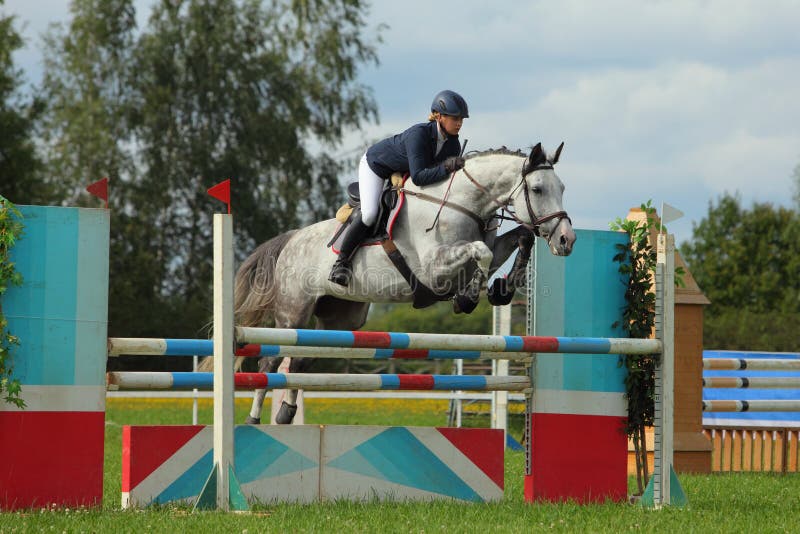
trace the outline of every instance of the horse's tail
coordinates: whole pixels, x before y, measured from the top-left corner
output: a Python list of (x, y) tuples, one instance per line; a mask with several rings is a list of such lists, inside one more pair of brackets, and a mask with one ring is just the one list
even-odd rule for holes
[[(234, 292), (235, 297), (234, 304), (235, 324), (243, 326), (264, 326), (273, 320), (273, 307), (278, 289), (276, 282), (276, 263), (281, 252), (296, 230), (292, 230), (277, 236), (260, 245), (244, 262), (237, 271)], [(198, 371), (213, 371), (213, 357), (203, 358), (198, 367)], [(235, 364), (236, 371), (241, 368), (241, 357), (237, 357)]]
[(273, 318), (273, 308), (278, 289), (276, 277), (276, 263), (281, 252), (289, 240), (296, 231), (293, 230), (279, 235), (260, 245), (243, 263), (236, 274), (234, 294), (235, 296), (234, 309), (236, 324), (243, 326), (266, 326)]

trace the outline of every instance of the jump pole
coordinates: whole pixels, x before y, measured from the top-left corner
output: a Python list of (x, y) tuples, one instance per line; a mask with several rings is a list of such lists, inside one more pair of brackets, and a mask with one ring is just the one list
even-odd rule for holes
[[(340, 358), (384, 360), (388, 359), (405, 360), (452, 360), (456, 359), (473, 360), (487, 359), (524, 361), (530, 358), (528, 353), (514, 353), (490, 351), (444, 350), (360, 348), (284, 346), (280, 345), (246, 344), (237, 346), (234, 356), (251, 357), (280, 356), (328, 359)], [(108, 338), (108, 357), (124, 356), (213, 356), (213, 340), (158, 338)]]
[[(407, 391), (524, 391), (530, 388), (529, 378), (522, 376), (449, 375), (407, 374), (335, 374), (313, 373), (235, 373), (234, 385), (236, 389), (250, 390), (257, 389), (301, 389), (313, 391), (377, 391), (384, 390)], [(108, 390), (183, 390), (192, 389), (213, 390), (213, 373), (193, 372), (109, 372), (107, 376)]]

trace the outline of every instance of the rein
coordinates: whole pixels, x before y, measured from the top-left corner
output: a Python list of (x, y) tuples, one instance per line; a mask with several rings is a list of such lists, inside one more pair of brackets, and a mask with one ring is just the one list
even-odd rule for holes
[[(440, 204), (440, 210), (443, 205), (468, 216), (480, 226), (484, 232), (496, 229), (489, 226), (491, 220), (496, 219), (513, 221), (521, 225), (539, 236), (539, 225), (554, 219), (570, 219), (566, 211), (558, 211), (541, 217), (537, 217), (532, 207), (526, 179), (524, 175), (505, 201), (498, 199), (490, 191), (471, 176), (464, 167), (461, 170), (473, 185), (489, 198), (495, 205), (495, 209), (501, 209), (503, 214), (496, 214), (485, 220), (469, 209), (446, 199), (447, 195), (441, 199), (422, 193), (410, 191), (402, 187), (397, 189), (407, 194), (432, 203)], [(523, 185), (526, 206), (531, 222), (527, 223), (523, 221), (513, 212), (508, 209), (516, 192)], [(540, 165), (535, 167), (528, 173), (540, 170), (554, 169), (552, 165)]]
[(419, 192), (415, 192), (401, 187), (398, 191), (401, 191), (408, 195), (410, 195), (425, 201), (445, 206), (468, 216), (486, 231), (487, 222), (485, 221), (472, 211), (456, 203)]

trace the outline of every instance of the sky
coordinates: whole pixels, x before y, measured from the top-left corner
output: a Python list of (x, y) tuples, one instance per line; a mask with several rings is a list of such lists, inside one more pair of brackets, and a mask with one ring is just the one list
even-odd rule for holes
[[(526, 149), (539, 142), (552, 151), (564, 140), (565, 147), (556, 170), (566, 186), (563, 203), (576, 228), (608, 229), (608, 223), (650, 198), (657, 207), (664, 201), (686, 213), (683, 218), (668, 225), (679, 243), (691, 238), (693, 226), (707, 214), (709, 205), (725, 193), (738, 194), (746, 207), (757, 201), (790, 207), (793, 190), (792, 173), (800, 161), (800, 0), (562, 0), (558, 2), (530, 1), (429, 0), (374, 1), (368, 13), (366, 35), (382, 35), (377, 51), (381, 64), (362, 68), (358, 81), (372, 88), (381, 122), (365, 125), (362, 132), (347, 132), (341, 149), (344, 154), (367, 140), (389, 136), (426, 119), (432, 97), (441, 89), (455, 89), (467, 99), (471, 112), (460, 133), (470, 150), (504, 146)], [(14, 57), (33, 83), (41, 76), (40, 36), (50, 22), (68, 21), (67, 0), (7, 0), (0, 11), (17, 16), (29, 45)], [(139, 24), (146, 22), (152, 0), (137, 1)]]

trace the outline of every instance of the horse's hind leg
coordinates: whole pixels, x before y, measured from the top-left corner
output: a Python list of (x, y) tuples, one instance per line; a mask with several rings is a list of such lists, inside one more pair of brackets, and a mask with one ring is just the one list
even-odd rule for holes
[[(280, 303), (275, 306), (279, 311), (275, 312), (275, 328), (300, 328), (306, 325), (311, 314), (313, 302), (305, 301), (302, 306), (282, 306)], [(263, 405), (266, 393), (266, 389), (259, 389), (254, 391), (253, 401), (251, 407), (250, 413), (246, 419), (246, 424), (260, 424)], [(273, 373), (277, 371), (284, 358), (280, 356), (275, 357), (264, 357), (259, 359), (259, 372), (266, 373)], [(294, 404), (296, 397), (296, 391), (291, 403)]]
[[(247, 424), (261, 424), (261, 414), (266, 391), (265, 389), (259, 389), (254, 391), (254, 395), (250, 413), (244, 422)], [(258, 372), (263, 373), (270, 373), (275, 372), (281, 360), (281, 357), (260, 357), (258, 364)]]
[[(297, 411), (297, 399), (300, 392), (294, 388), (287, 390), (283, 390), (283, 395), (280, 400), (280, 406), (275, 414), (275, 424), (292, 424)], [(286, 357), (281, 362), (281, 368), (285, 362), (288, 363), (287, 368), (283, 371), (287, 373), (306, 372), (313, 362), (313, 360), (308, 358), (290, 358)], [(273, 390), (273, 403), (277, 400)]]
[(316, 329), (333, 330), (357, 330), (361, 328), (366, 321), (370, 303), (366, 302), (361, 302), (349, 301), (330, 296), (324, 296), (318, 299), (314, 311), (314, 315), (317, 320), (316, 325)]
[[(317, 302), (314, 311), (314, 315), (317, 320), (316, 325), (317, 329), (358, 330), (365, 323), (370, 303), (348, 301), (329, 296), (322, 296)], [(290, 424), (296, 415), (298, 390), (288, 390), (276, 415), (276, 424)], [(307, 358), (293, 358), (290, 363), (289, 372), (307, 372), (313, 364), (313, 359)]]

